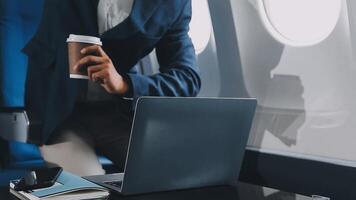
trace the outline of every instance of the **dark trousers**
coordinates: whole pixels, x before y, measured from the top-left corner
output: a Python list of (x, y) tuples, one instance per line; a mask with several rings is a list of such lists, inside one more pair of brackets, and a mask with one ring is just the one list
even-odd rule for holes
[(129, 109), (128, 102), (104, 101), (106, 102), (84, 103), (77, 104), (71, 116), (60, 126), (56, 130), (50, 141), (58, 142), (58, 139), (63, 128), (72, 130), (81, 134), (80, 136), (85, 141), (86, 138), (90, 138), (98, 155), (102, 155), (110, 159), (121, 173), (124, 170), (128, 145), (131, 130), (132, 118), (133, 114)]

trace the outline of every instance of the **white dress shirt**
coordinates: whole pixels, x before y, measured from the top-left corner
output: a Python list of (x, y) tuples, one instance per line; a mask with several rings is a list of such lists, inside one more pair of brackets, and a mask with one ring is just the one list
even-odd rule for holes
[(114, 27), (122, 22), (130, 15), (132, 8), (134, 0), (99, 0), (98, 9), (98, 17), (99, 33), (101, 34), (110, 29)]
[[(97, 8), (98, 26), (99, 34), (101, 35), (105, 32), (111, 29), (121, 23), (130, 15), (134, 1), (135, 0), (99, 0), (98, 9)], [(112, 96), (106, 92), (104, 88), (102, 88), (99, 84), (89, 81), (88, 84), (87, 101), (103, 101), (112, 99)]]

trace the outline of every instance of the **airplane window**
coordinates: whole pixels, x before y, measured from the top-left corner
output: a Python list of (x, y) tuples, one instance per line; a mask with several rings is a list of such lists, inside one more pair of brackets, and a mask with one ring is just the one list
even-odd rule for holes
[(277, 40), (285, 44), (293, 46), (305, 46), (317, 44), (327, 38), (333, 31), (339, 18), (341, 7), (341, 0), (252, 0), (257, 8), (265, 27), (272, 36)]
[[(192, 0), (192, 20), (190, 24), (190, 30), (189, 34), (193, 41), (197, 56), (197, 65), (199, 65), (202, 82), (202, 87), (199, 96), (208, 97), (214, 97), (218, 96), (221, 92), (221, 81), (219, 64), (217, 54), (217, 50), (214, 31), (213, 30), (212, 21), (208, 1), (206, 0)], [(156, 57), (155, 50), (149, 55), (149, 59), (151, 67), (152, 68), (148, 74), (153, 74), (159, 72), (159, 64)]]
[[(241, 65), (235, 67), (241, 69), (243, 76), (243, 82), (250, 97), (258, 97), (259, 106), (248, 146), (258, 149), (276, 151), (283, 154), (296, 153), (305, 156), (316, 156), (321, 159), (330, 159), (334, 162), (356, 166), (355, 142), (356, 118), (356, 78), (355, 56), (352, 45), (355, 40), (356, 36), (355, 27), (350, 27), (348, 6), (350, 1), (342, 0), (340, 16), (333, 31), (329, 37), (317, 44), (300, 48), (294, 46), (284, 45), (277, 41), (266, 29), (264, 23), (255, 7), (247, 1), (231, 1), (238, 44), (240, 51)], [(315, 1), (311, 0), (296, 0), (310, 5), (322, 1), (320, 9), (334, 5), (328, 0)], [(294, 4), (291, 0), (274, 0), (284, 6), (289, 7), (284, 1)], [(288, 18), (289, 13), (285, 13), (281, 18)], [(328, 14), (336, 15), (332, 8)], [(269, 9), (273, 12), (276, 8), (272, 5)], [(297, 26), (302, 29), (308, 29), (301, 26)], [(271, 0), (263, 2), (274, 2)]]
[(207, 0), (193, 0), (192, 3), (192, 18), (190, 26), (190, 30), (189, 34), (194, 44), (196, 49), (196, 53), (199, 54), (203, 52), (208, 45), (210, 38), (212, 30), (212, 24)]

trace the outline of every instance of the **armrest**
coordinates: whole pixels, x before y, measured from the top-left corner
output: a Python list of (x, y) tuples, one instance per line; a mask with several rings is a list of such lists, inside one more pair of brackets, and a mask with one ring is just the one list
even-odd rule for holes
[(26, 111), (21, 108), (1, 108), (0, 111), (0, 120), (1, 134), (0, 136), (4, 139), (9, 141), (13, 141), (26, 142), (28, 141), (29, 126), (30, 124)]
[(0, 127), (2, 128), (0, 136), (4, 139), (10, 141), (14, 141), (26, 143), (40, 144), (41, 140), (42, 121), (34, 114), (27, 112), (22, 108), (0, 108)]

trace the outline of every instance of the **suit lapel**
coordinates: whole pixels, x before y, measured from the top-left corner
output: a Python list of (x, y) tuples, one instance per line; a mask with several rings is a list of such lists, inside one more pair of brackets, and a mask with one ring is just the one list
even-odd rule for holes
[(103, 39), (123, 39), (128, 37), (134, 33), (138, 31), (143, 31), (144, 33), (144, 26), (147, 21), (153, 14), (160, 4), (161, 0), (134, 0), (134, 4), (133, 5), (132, 10), (128, 18), (118, 25), (113, 28), (105, 32), (102, 36)]

